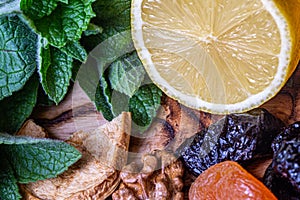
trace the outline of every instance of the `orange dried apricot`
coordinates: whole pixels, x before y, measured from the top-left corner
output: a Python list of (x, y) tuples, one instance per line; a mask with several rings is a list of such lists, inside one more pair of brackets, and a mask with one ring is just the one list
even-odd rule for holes
[(190, 188), (189, 193), (189, 200), (199, 200), (203, 199), (208, 200), (215, 200), (217, 199), (224, 200), (228, 199), (233, 200), (244, 200), (248, 199), (259, 200), (275, 200), (277, 199), (269, 189), (261, 182), (243, 168), (237, 163), (232, 161), (226, 161), (215, 165), (206, 170), (201, 174), (197, 178)]

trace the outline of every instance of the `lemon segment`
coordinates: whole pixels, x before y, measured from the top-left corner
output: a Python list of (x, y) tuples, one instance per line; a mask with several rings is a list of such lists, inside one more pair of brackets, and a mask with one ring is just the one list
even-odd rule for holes
[(151, 79), (159, 87), (169, 96), (187, 106), (212, 113), (223, 114), (246, 111), (259, 106), (274, 96), (285, 83), (294, 70), (299, 59), (299, 41), (297, 37), (299, 22), (289, 11), (300, 9), (300, 2), (296, 0), (279, 1), (265, 0), (166, 0), (132, 0), (132, 6), (131, 17), (132, 35), (135, 47)]

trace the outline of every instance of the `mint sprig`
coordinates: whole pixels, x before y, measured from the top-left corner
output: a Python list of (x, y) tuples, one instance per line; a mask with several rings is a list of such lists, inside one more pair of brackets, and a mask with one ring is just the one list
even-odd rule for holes
[[(58, 104), (64, 97), (67, 93), (72, 75), (73, 61), (77, 60), (84, 63), (87, 58), (87, 54), (85, 50), (79, 42), (82, 34), (87, 28), (91, 18), (95, 16), (92, 7), (93, 0), (33, 0), (5, 0), (0, 2), (0, 45), (0, 111), (4, 113), (0, 116), (0, 131), (12, 133), (16, 132), (24, 121), (31, 113), (36, 103), (37, 96), (38, 80), (48, 98)], [(35, 78), (31, 78), (34, 74)]]
[[(38, 0), (34, 3), (30, 0), (21, 0), (21, 8), (24, 13), (32, 19), (34, 24), (36, 28), (43, 37), (46, 38), (51, 45), (59, 48), (65, 46), (68, 42), (73, 41), (78, 41), (81, 37), (82, 32), (86, 30), (88, 26), (90, 19), (95, 16), (91, 4), (96, 0), (70, 0), (66, 1), (50, 0)], [(39, 9), (43, 10), (44, 12), (38, 15), (37, 13)]]
[(0, 119), (0, 199), (8, 200), (20, 199), (21, 197), (18, 191), (18, 183), (26, 183), (53, 177), (61, 173), (80, 158), (80, 153), (73, 147), (61, 141), (13, 136), (5, 133), (14, 134), (31, 114), (36, 104), (39, 94), (45, 94), (57, 104), (62, 100), (67, 92), (72, 73), (73, 60), (84, 62), (88, 56), (85, 50), (80, 44), (79, 40), (82, 34), (87, 28), (91, 18), (95, 16), (92, 9), (93, 0), (8, 0), (0, 1), (0, 110), (1, 114)]
[[(107, 120), (111, 120), (123, 110), (132, 112), (132, 118), (135, 124), (142, 127), (141, 130), (146, 129), (151, 123), (160, 104), (160, 100), (162, 93), (157, 87), (149, 86), (149, 81), (145, 80), (147, 76), (143, 65), (138, 56), (132, 43), (130, 28), (130, 16), (131, 0), (104, 0), (97, 1), (92, 5), (96, 16), (91, 22), (102, 28), (102, 32), (96, 35), (82, 38), (84, 46), (89, 50), (93, 49), (92, 53), (95, 60), (91, 65), (96, 65), (102, 75), (96, 90), (92, 89), (91, 79), (82, 78), (78, 81), (88, 95), (95, 104), (98, 111), (100, 111)], [(89, 94), (95, 90), (97, 94)], [(99, 44), (102, 48), (95, 47)]]

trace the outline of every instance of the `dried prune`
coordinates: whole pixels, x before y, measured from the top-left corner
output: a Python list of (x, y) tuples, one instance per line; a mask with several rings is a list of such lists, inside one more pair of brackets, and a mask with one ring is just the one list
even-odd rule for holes
[(274, 140), (272, 144), (273, 152), (274, 150), (273, 160), (270, 166), (266, 172), (264, 176), (264, 183), (277, 195), (279, 199), (300, 199), (300, 136), (300, 122), (297, 122), (291, 125), (290, 125), (283, 130)]
[(278, 199), (279, 200), (299, 200), (300, 198), (300, 193), (296, 191), (292, 185), (287, 179), (283, 177), (278, 174), (276, 174), (272, 167), (272, 163), (267, 169), (265, 173), (263, 178), (263, 182), (272, 192)]
[(280, 131), (284, 124), (281, 120), (277, 118), (264, 109), (255, 109), (249, 112), (240, 114), (231, 114), (226, 116), (199, 133), (185, 141), (177, 151), (177, 154), (181, 155), (186, 166), (193, 174), (198, 175), (211, 166), (217, 163), (228, 160), (236, 161), (238, 162), (247, 161), (263, 155), (272, 153), (271, 144), (274, 138)]

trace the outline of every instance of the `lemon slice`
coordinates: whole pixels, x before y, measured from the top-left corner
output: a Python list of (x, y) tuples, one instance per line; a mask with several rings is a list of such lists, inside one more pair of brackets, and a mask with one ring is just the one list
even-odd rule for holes
[(274, 96), (286, 82), (296, 67), (299, 59), (299, 37), (300, 1), (296, 0), (196, 0), (133, 0), (131, 14), (132, 37), (139, 56), (153, 82), (169, 96), (190, 107), (213, 113), (222, 114), (247, 111), (259, 106)]

